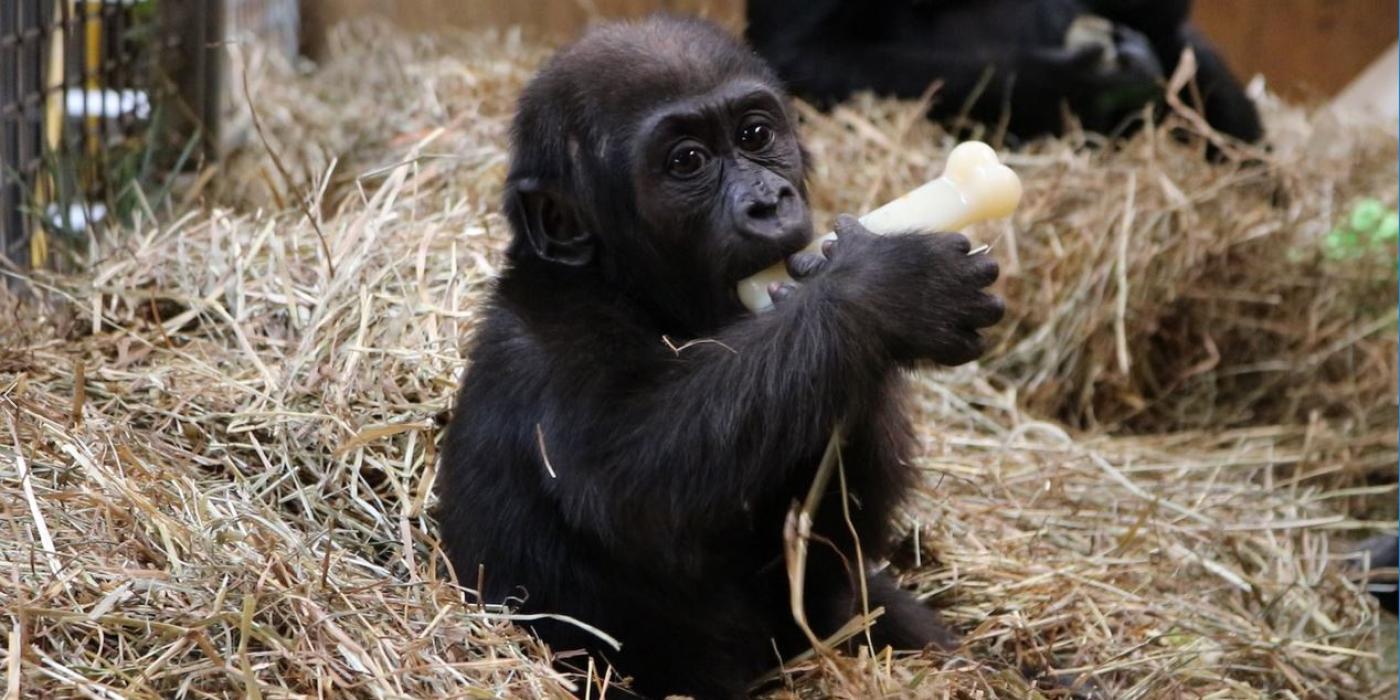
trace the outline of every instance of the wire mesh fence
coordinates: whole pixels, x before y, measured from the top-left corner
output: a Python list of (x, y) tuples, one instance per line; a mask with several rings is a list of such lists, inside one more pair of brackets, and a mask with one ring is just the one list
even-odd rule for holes
[(214, 154), (225, 88), (224, 41), (254, 38), (269, 41), (285, 52), (296, 52), (297, 34), (297, 0), (0, 0), (0, 257), (19, 267), (46, 265), (64, 241), (80, 245), (90, 227), (110, 220), (124, 220), (133, 210), (167, 193), (179, 174)]

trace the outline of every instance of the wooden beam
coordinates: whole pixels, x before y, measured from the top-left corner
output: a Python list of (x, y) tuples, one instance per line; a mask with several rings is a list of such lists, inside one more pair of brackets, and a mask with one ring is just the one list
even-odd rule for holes
[(1346, 85), (1397, 39), (1397, 3), (1393, 0), (1207, 0), (1195, 2), (1193, 21), (1220, 49), (1241, 80), (1247, 82), (1254, 74), (1263, 74), (1272, 89), (1289, 98), (1327, 99)]
[(523, 26), (548, 38), (565, 39), (574, 35), (591, 21), (601, 18), (635, 17), (659, 10), (706, 16), (736, 31), (743, 27), (744, 0), (301, 0), (307, 51), (314, 56), (322, 49), (325, 30), (345, 19), (368, 15), (384, 17), (409, 30), (428, 31), (444, 27)]

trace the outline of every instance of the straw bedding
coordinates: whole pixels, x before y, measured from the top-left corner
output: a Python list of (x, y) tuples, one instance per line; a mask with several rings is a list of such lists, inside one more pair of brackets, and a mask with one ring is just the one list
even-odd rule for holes
[[(513, 96), (546, 50), (509, 33), (414, 38), (366, 23), (340, 29), (322, 66), (287, 68), (247, 54), (257, 127), (239, 151), (169, 205), (154, 205), (128, 230), (93, 237), (76, 274), (35, 276), (39, 299), (0, 299), (0, 683), (22, 697), (558, 697), (585, 679), (551, 671), (547, 651), (512, 626), (505, 611), (469, 603), (447, 578), (430, 517), (436, 441), (463, 365), (462, 353), (507, 234), (496, 207)], [(1396, 352), (1394, 246), (1340, 262), (1323, 258), (1318, 241), (1360, 196), (1395, 202), (1395, 125), (1354, 124), (1264, 100), (1276, 146), (1259, 168), (1205, 165), (1199, 147), (1151, 129), (1115, 149), (1084, 148), (1078, 137), (1040, 143), (1008, 157), (1027, 187), (1016, 221), (971, 231), (1003, 260), (1009, 315), (981, 366), (921, 374), (916, 398), (927, 482), (902, 516), (908, 535), (894, 563), (905, 581), (942, 606), (969, 642), (956, 657), (806, 659), (787, 665), (767, 692), (806, 697), (1024, 697), (1028, 691), (1010, 667), (1044, 666), (1090, 674), (1116, 697), (1394, 697), (1393, 629), (1357, 584), (1347, 544), (1367, 532), (1395, 528)], [(819, 224), (840, 211), (861, 211), (936, 174), (952, 140), (908, 103), (861, 99), (825, 115), (803, 109)]]

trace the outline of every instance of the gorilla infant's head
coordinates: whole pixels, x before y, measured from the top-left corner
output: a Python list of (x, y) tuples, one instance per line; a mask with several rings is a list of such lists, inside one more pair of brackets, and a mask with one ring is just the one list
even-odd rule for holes
[(804, 184), (806, 160), (786, 98), (770, 68), (742, 43), (709, 23), (657, 16), (645, 21), (599, 27), (557, 54), (523, 91), (512, 135), (512, 161), (506, 189), (506, 209), (515, 235), (509, 254), (515, 264), (539, 263), (593, 271), (607, 283), (650, 307), (664, 325), (685, 331), (706, 332), (743, 312), (733, 291), (736, 282), (802, 248), (812, 235)]

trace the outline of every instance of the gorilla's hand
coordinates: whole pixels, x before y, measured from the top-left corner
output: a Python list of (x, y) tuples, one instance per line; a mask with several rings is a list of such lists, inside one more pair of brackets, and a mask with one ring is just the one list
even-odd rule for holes
[(1032, 58), (1056, 84), (1062, 85), (1073, 109), (1086, 128), (1102, 133), (1109, 133), (1135, 112), (1158, 96), (1163, 77), (1163, 69), (1148, 38), (1138, 31), (1121, 24), (1111, 24), (1098, 18), (1084, 17), (1076, 21), (1067, 32), (1064, 47), (1031, 49)]
[(835, 224), (837, 239), (824, 246), (825, 256), (803, 252), (789, 258), (788, 269), (795, 279), (810, 279), (839, 301), (852, 304), (855, 322), (883, 340), (891, 356), (902, 364), (924, 359), (951, 366), (973, 361), (983, 353), (983, 342), (978, 331), (999, 321), (1005, 309), (1001, 299), (982, 290), (996, 281), (1000, 271), (997, 262), (986, 254), (969, 254), (971, 246), (967, 238), (956, 233), (875, 235), (850, 216), (841, 216)]

